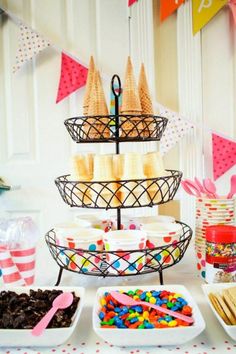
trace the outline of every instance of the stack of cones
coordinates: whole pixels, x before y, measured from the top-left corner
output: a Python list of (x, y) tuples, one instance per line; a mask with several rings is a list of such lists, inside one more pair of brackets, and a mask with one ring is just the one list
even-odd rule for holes
[[(120, 203), (119, 199), (117, 195), (117, 191), (119, 184), (115, 182), (115, 175), (113, 168), (113, 156), (108, 154), (103, 155), (95, 155), (94, 162), (94, 172), (93, 181), (102, 181), (94, 184), (93, 187), (92, 199), (95, 206), (100, 207), (106, 208), (107, 206), (112, 207), (119, 207)], [(109, 181), (110, 183), (105, 183)], [(114, 182), (110, 182), (110, 181), (114, 181)]]
[(89, 154), (85, 156), (81, 154), (78, 154), (72, 157), (72, 172), (71, 176), (73, 180), (78, 181), (77, 185), (76, 186), (75, 193), (78, 197), (81, 204), (81, 205), (85, 204), (86, 205), (91, 204), (91, 194), (87, 186), (83, 183), (79, 183), (79, 181), (91, 181), (93, 177), (93, 155)]
[[(144, 65), (142, 62), (139, 78), (138, 89), (140, 101), (143, 116), (144, 115), (154, 115), (152, 102), (148, 85), (145, 70)], [(152, 137), (155, 129), (154, 121), (153, 117), (143, 117), (143, 131), (141, 134), (142, 137)]]
[[(109, 120), (107, 116), (109, 115), (108, 110), (103, 89), (101, 80), (99, 72), (95, 68), (93, 58), (91, 57), (89, 68), (85, 94), (83, 106), (83, 113), (87, 117), (85, 121), (84, 126), (85, 137), (88, 139), (106, 139), (110, 137), (110, 132), (108, 124)], [(105, 117), (99, 117), (103, 115)]]
[(135, 137), (140, 136), (140, 134), (143, 130), (143, 126), (142, 121), (140, 115), (142, 110), (139, 98), (138, 91), (135, 81), (132, 64), (129, 56), (126, 69), (125, 81), (123, 90), (122, 101), (121, 114), (126, 115), (137, 115), (128, 119), (124, 117), (121, 117), (121, 124), (122, 132), (121, 137)]
[[(165, 176), (166, 174), (161, 154), (158, 152), (151, 152), (144, 155), (144, 172), (145, 176), (149, 179), (154, 178)], [(147, 190), (150, 201), (154, 203), (159, 203), (162, 199), (162, 195), (160, 191), (161, 190), (164, 196), (165, 194), (168, 186), (166, 185), (159, 185), (159, 182), (154, 182), (149, 180), (148, 182), (147, 180)]]

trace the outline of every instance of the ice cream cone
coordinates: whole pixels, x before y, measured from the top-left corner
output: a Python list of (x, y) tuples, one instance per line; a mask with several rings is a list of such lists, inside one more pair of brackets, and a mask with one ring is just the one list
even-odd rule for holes
[(120, 180), (122, 178), (124, 170), (124, 154), (119, 154), (117, 155), (113, 155), (113, 166), (114, 176), (116, 180)]
[(94, 161), (94, 154), (89, 153), (89, 154), (86, 155), (86, 162), (88, 173), (88, 175), (91, 181), (93, 179), (93, 175)]
[[(92, 195), (93, 202), (95, 206), (107, 208), (108, 207), (118, 207), (120, 204), (119, 198), (117, 197), (116, 192), (119, 187), (119, 184), (115, 182), (115, 177), (113, 167), (113, 155), (95, 155), (94, 160), (94, 174), (93, 181), (98, 181), (101, 183), (94, 184), (93, 187), (94, 191)], [(105, 183), (110, 181), (110, 183)]]
[(125, 81), (122, 95), (122, 99), (121, 114), (128, 115), (135, 115), (128, 119), (125, 117), (121, 117), (121, 123), (122, 123), (121, 127), (122, 131), (121, 136), (124, 137), (135, 137), (139, 136), (143, 129), (143, 126), (140, 115), (142, 110), (139, 98), (138, 91), (136, 84), (131, 61), (130, 57), (128, 57), (127, 67), (126, 68)]
[(95, 69), (95, 66), (93, 56), (91, 56), (88, 70), (88, 74), (86, 84), (85, 93), (83, 103), (83, 115), (86, 116), (88, 115), (89, 101), (90, 101), (92, 86), (93, 82), (93, 78)]
[[(154, 115), (153, 107), (150, 93), (148, 85), (145, 70), (144, 65), (142, 62), (139, 78), (138, 89), (141, 106), (143, 115)], [(142, 119), (144, 130), (141, 134), (144, 137), (152, 137), (154, 129), (155, 129), (153, 117), (143, 117), (143, 121)]]
[[(88, 116), (89, 116), (86, 120), (84, 125), (85, 133), (88, 138), (95, 139), (100, 139), (109, 138), (110, 132), (108, 125), (109, 120), (108, 117), (108, 110), (103, 89), (99, 72), (95, 70), (93, 78), (93, 85), (89, 102), (88, 112)], [(94, 119), (93, 116), (97, 116)], [(101, 116), (105, 116), (107, 117), (99, 117)]]
[[(147, 178), (152, 178), (161, 177), (165, 175), (166, 175), (162, 158), (161, 154), (158, 152), (152, 152), (144, 155), (144, 173)], [(148, 189), (147, 189), (150, 200), (154, 203), (158, 203), (162, 200), (162, 196), (159, 190), (162, 185), (155, 181), (147, 181), (147, 185)], [(166, 186), (164, 185), (161, 189), (164, 194), (165, 194), (167, 189), (167, 184)]]
[(78, 183), (81, 181), (89, 181), (93, 178), (89, 172), (88, 167), (85, 156), (81, 154), (78, 154), (72, 157), (72, 172), (71, 174), (72, 180), (78, 182), (74, 191), (82, 205), (83, 204), (87, 204), (85, 205), (91, 204), (91, 194), (86, 185), (82, 183)]
[(131, 180), (135, 180), (144, 179), (142, 154), (137, 153), (128, 153), (124, 155), (124, 163), (123, 174), (121, 178), (122, 181), (126, 181), (121, 188), (120, 192), (121, 198), (122, 203), (126, 206), (135, 206), (146, 205), (148, 202), (147, 197), (145, 191), (146, 187), (146, 183), (145, 181), (141, 183), (134, 181), (128, 181)]

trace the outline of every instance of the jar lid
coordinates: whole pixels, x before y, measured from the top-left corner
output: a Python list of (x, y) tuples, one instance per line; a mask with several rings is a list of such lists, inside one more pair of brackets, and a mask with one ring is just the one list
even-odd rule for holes
[(210, 226), (206, 227), (206, 240), (210, 242), (221, 243), (236, 243), (236, 226), (226, 225), (212, 225), (214, 226)]

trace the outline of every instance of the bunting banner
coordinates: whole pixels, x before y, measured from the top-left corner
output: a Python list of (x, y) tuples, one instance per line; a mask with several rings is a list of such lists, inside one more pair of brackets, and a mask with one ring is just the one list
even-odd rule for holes
[(213, 170), (213, 174), (214, 180), (216, 180), (220, 177), (236, 164), (236, 141), (233, 140), (222, 136), (218, 134), (212, 133), (212, 148)]
[(60, 102), (62, 100), (69, 95), (86, 84), (88, 70), (87, 68), (76, 61), (69, 56), (62, 52), (61, 59), (61, 73), (60, 78), (57, 95), (56, 103)]
[(45, 49), (50, 46), (50, 42), (25, 24), (21, 24), (20, 26), (20, 30), (18, 40), (18, 47), (16, 55), (16, 61), (14, 66), (13, 67), (13, 71), (14, 73), (21, 68), (24, 64), (30, 60), (39, 53)]
[(139, 0), (128, 0), (128, 7), (132, 6), (134, 3), (138, 1)]
[(231, 10), (233, 16), (234, 24), (235, 26), (236, 24), (236, 0), (229, 0), (228, 4)]
[(195, 0), (193, 1), (192, 2), (192, 7), (193, 29), (193, 34), (195, 34), (200, 30), (228, 3), (228, 0)]
[(162, 115), (167, 118), (168, 118), (168, 123), (160, 142), (160, 152), (163, 154), (167, 153), (170, 149), (174, 147), (180, 140), (194, 128), (194, 124), (191, 122), (181, 117), (178, 113), (174, 112), (163, 106), (159, 105), (159, 109), (160, 115)]
[(160, 17), (161, 21), (163, 21), (174, 12), (178, 9), (178, 7), (182, 5), (183, 4), (185, 0), (160, 0)]

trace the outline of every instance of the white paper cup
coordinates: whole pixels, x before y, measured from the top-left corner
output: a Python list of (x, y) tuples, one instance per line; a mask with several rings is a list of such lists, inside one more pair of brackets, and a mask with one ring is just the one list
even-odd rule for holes
[(147, 257), (147, 263), (150, 263), (152, 265), (157, 265), (161, 263), (173, 264), (176, 258), (178, 258), (180, 254), (180, 250), (177, 243), (180, 239), (182, 232), (182, 226), (178, 224), (174, 223), (154, 223), (150, 224), (144, 225), (142, 229), (147, 232), (147, 248), (152, 249), (163, 246), (167, 246), (166, 250), (160, 251), (162, 250), (155, 250), (149, 253)]
[(117, 251), (113, 253), (106, 253), (106, 262), (110, 265), (109, 272), (115, 274), (130, 274), (137, 273), (137, 270), (141, 272), (145, 264), (146, 258), (143, 252), (126, 252), (124, 251), (137, 250), (142, 250), (146, 248), (146, 244), (147, 236), (145, 232), (138, 230), (119, 230), (115, 231), (111, 231), (103, 234), (103, 239), (106, 251)]
[(68, 233), (68, 231), (63, 229), (58, 231), (56, 235), (58, 245), (60, 246), (70, 248), (62, 251), (67, 258), (68, 268), (75, 271), (79, 271), (86, 272), (99, 270), (96, 268), (100, 268), (102, 261), (102, 253), (97, 255), (94, 251), (103, 251), (103, 231), (101, 230), (89, 228), (75, 228), (73, 233)]
[[(102, 229), (101, 224), (103, 219), (103, 215), (101, 214), (95, 215), (97, 214), (92, 213), (90, 214), (79, 214), (75, 216), (75, 221), (77, 225), (78, 226), (82, 228), (87, 227), (85, 228), (89, 227), (98, 229)], [(89, 224), (89, 226), (85, 225), (88, 224)]]

